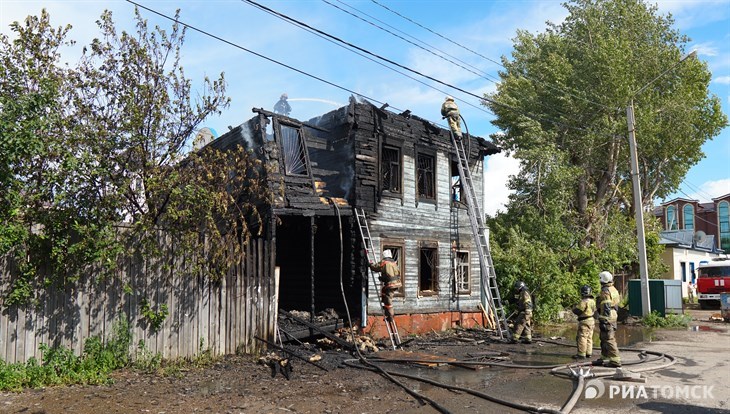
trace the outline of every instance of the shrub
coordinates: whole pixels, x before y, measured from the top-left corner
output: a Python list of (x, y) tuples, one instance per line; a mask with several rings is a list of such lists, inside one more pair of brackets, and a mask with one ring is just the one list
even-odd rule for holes
[(653, 312), (643, 318), (642, 322), (646, 327), (661, 328), (680, 328), (689, 326), (689, 322), (691, 321), (691, 316), (684, 314), (681, 315), (677, 314), (668, 314), (663, 317), (656, 311), (651, 311)]

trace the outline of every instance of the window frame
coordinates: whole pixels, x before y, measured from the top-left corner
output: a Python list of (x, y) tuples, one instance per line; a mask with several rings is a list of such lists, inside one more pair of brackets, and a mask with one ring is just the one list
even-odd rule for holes
[[(678, 215), (677, 209), (674, 205), (670, 205), (666, 207), (665, 220), (666, 224), (665, 226), (666, 230), (678, 230), (679, 226), (678, 225)], [(671, 215), (671, 220), (669, 219)]]
[[(437, 241), (420, 241), (418, 247), (418, 296), (437, 296), (440, 294), (439, 271), (439, 247)], [(423, 251), (428, 250), (433, 252), (433, 262), (431, 266), (431, 285), (428, 289), (424, 289), (423, 283), (423, 276), (422, 272), (424, 264), (423, 261)]]
[[(275, 125), (274, 129), (276, 139), (279, 145), (279, 149), (281, 152), (280, 160), (282, 171), (285, 176), (294, 177), (303, 177), (312, 178), (312, 173), (311, 164), (309, 157), (308, 148), (306, 144), (306, 140), (302, 126), (289, 122), (284, 122), (275, 117)], [(297, 154), (302, 164), (305, 171), (304, 173), (290, 172), (289, 170), (290, 166), (287, 160), (287, 153), (288, 148), (285, 147), (284, 128), (289, 128), (296, 131), (299, 144), (299, 150), (300, 154)]]
[[(438, 199), (437, 182), (437, 163), (438, 161), (436, 152), (429, 151), (417, 150), (415, 158), (415, 187), (416, 199), (418, 203), (422, 202), (436, 204)], [(421, 157), (429, 157), (433, 162), (430, 183), (432, 187), (433, 191), (432, 197), (421, 194), (421, 170), (420, 163)]]
[[(720, 249), (724, 250), (726, 252), (730, 252), (730, 202), (724, 200), (719, 202), (718, 201), (717, 210), (718, 230), (719, 242), (718, 244)], [(722, 214), (723, 207), (725, 212), (726, 213)], [(723, 232), (723, 224), (726, 230)]]
[[(471, 281), (471, 252), (468, 250), (456, 250), (454, 253), (454, 275), (455, 291), (457, 295), (470, 295), (472, 286)], [(467, 289), (463, 289), (461, 288), (459, 268), (465, 268), (465, 277), (461, 278), (466, 280)], [(466, 260), (464, 261), (460, 260), (460, 255), (466, 255)]]
[[(694, 211), (694, 206), (691, 204), (685, 204), (682, 210), (683, 226), (685, 230), (694, 230), (695, 226), (694, 225), (695, 220), (694, 219), (695, 216)], [(689, 228), (688, 226), (688, 222), (687, 218), (690, 217), (690, 221), (691, 223)], [(689, 216), (688, 213), (688, 207), (689, 209)]]
[[(380, 185), (383, 193), (397, 197), (402, 197), (403, 191), (403, 152), (402, 145), (395, 145), (391, 143), (384, 143), (381, 145), (380, 156)], [(395, 192), (392, 188), (392, 179), (390, 188), (386, 188), (384, 181), (385, 181), (385, 174), (386, 168), (385, 164), (386, 160), (384, 155), (386, 150), (395, 151), (397, 155), (397, 167), (398, 181), (397, 186), (398, 188)], [(392, 173), (392, 161), (388, 170)]]

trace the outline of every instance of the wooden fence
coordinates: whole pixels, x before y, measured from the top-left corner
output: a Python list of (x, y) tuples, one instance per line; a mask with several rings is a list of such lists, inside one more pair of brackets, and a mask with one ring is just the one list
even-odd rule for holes
[[(63, 346), (73, 350), (78, 356), (82, 353), (85, 340), (92, 336), (111, 337), (115, 322), (124, 317), (128, 320), (133, 337), (130, 351), (134, 352), (141, 340), (150, 352), (159, 353), (165, 358), (190, 357), (208, 350), (214, 355), (230, 354), (235, 352), (256, 353), (265, 346), (253, 336), (273, 340), (277, 309), (278, 278), (275, 274), (273, 244), (270, 240), (253, 239), (247, 244), (244, 259), (219, 281), (212, 281), (206, 277), (190, 275), (189, 264), (185, 257), (168, 257), (153, 261), (140, 258), (125, 258), (112, 275), (99, 280), (94, 274), (66, 287), (52, 287), (39, 290), (33, 304), (21, 307), (0, 305), (0, 358), (8, 363), (25, 362), (32, 357), (41, 359), (40, 345)], [(156, 332), (142, 313), (142, 307), (146, 301), (152, 311), (160, 311), (164, 303), (169, 313)], [(12, 263), (6, 259), (0, 259), (0, 291), (4, 295), (12, 281)]]

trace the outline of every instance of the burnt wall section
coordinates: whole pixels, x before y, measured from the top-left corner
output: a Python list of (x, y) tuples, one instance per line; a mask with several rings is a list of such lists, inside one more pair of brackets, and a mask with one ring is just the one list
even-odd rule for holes
[[(463, 206), (453, 200), (452, 191), (453, 161), (455, 157), (449, 131), (420, 118), (390, 113), (368, 104), (357, 104), (354, 109), (353, 128), (355, 155), (355, 207), (364, 208), (368, 216), (371, 235), (378, 255), (384, 246), (394, 246), (401, 249), (404, 262), (404, 294), (395, 298), (394, 307), (397, 314), (441, 312), (445, 310), (464, 311), (477, 311), (481, 296), (480, 287), (480, 267), (467, 213)], [(469, 154), (472, 179), (478, 201), (482, 202), (483, 157), (498, 152), (498, 148), (481, 138), (471, 137), (465, 146)], [(454, 260), (457, 251), (468, 253), (470, 289), (456, 292), (454, 278)], [(388, 189), (383, 186), (383, 147), (393, 150), (390, 155), (397, 168), (399, 184)], [(368, 314), (379, 314), (378, 291), (368, 282)], [(426, 197), (419, 188), (419, 176), (423, 177), (424, 161), (433, 177), (429, 184), (429, 193)], [(357, 267), (360, 277), (367, 278), (365, 261), (363, 257)], [(426, 277), (421, 274), (425, 268), (434, 273)], [(422, 287), (423, 280), (434, 281)]]
[[(335, 197), (347, 200), (353, 195), (354, 169), (354, 150), (350, 134), (352, 117), (350, 106), (346, 106), (311, 120), (305, 125), (305, 130), (315, 183), (321, 195), (325, 197)], [(317, 125), (315, 128), (306, 125)]]

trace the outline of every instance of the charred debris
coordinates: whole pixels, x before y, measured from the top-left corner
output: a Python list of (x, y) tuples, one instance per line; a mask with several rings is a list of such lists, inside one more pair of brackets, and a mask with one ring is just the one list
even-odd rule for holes
[[(271, 289), (265, 294), (250, 292), (249, 304), (268, 308), (271, 317), (267, 335), (260, 339), (272, 342), (279, 339), (293, 341), (343, 328), (343, 316), (349, 311), (353, 324), (374, 337), (382, 336), (382, 318), (377, 291), (368, 282), (367, 261), (353, 211), (361, 208), (368, 216), (376, 249), (395, 249), (403, 271), (403, 286), (394, 303), (398, 323), (405, 335), (426, 331), (482, 325), (481, 300), (481, 280), (476, 249), (467, 228), (468, 216), (460, 201), (458, 176), (449, 131), (410, 113), (394, 113), (352, 97), (347, 105), (306, 122), (254, 107), (254, 117), (208, 144), (221, 150), (241, 145), (255, 153), (266, 166), (267, 182), (276, 194), (259, 248), (251, 251), (245, 260), (256, 270), (246, 277), (269, 279)], [(470, 136), (467, 143), (469, 155), (480, 197), (484, 156), (498, 153), (500, 149), (482, 138)], [(294, 327), (292, 316), (300, 321)]]

